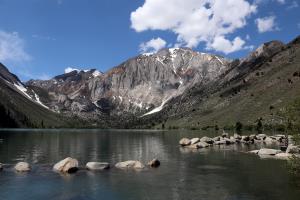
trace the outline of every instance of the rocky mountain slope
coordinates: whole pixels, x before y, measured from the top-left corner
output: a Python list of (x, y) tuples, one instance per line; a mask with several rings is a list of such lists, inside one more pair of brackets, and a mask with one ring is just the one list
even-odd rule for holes
[(234, 127), (238, 121), (247, 126), (255, 125), (258, 119), (262, 119), (263, 123), (268, 126), (277, 125), (286, 125), (286, 119), (280, 114), (284, 113), (287, 107), (300, 99), (300, 36), (286, 45), (278, 41), (274, 41), (266, 43), (250, 54), (247, 58), (234, 61), (230, 64), (229, 70), (224, 73), (219, 79), (209, 85), (204, 87), (199, 83), (179, 97), (175, 98), (166, 105), (164, 110), (156, 115), (145, 119), (160, 127), (163, 123), (165, 127), (184, 127), (201, 128), (210, 126), (227, 127)]
[(52, 111), (46, 106), (41, 102), (39, 96), (32, 90), (27, 87), (20, 81), (18, 77), (8, 71), (8, 70), (4, 65), (0, 63), (0, 127), (18, 128), (20, 127), (24, 128), (29, 127), (39, 128), (62, 127), (71, 127), (73, 123), (71, 122), (74, 120), (68, 120), (56, 113)]
[(126, 114), (132, 114), (136, 116), (148, 115), (160, 111), (164, 104), (171, 99), (180, 95), (193, 86), (200, 82), (205, 85), (214, 80), (227, 70), (230, 62), (223, 58), (218, 56), (195, 52), (190, 49), (179, 48), (177, 49), (164, 49), (154, 54), (145, 54), (131, 59), (105, 73), (102, 73), (95, 70), (81, 71), (73, 71), (69, 73), (58, 76), (46, 81), (32, 80), (26, 83), (26, 86), (48, 92), (48, 95), (44, 95), (43, 102), (50, 108), (56, 111), (67, 113), (77, 113), (80, 117), (92, 118), (98, 115), (104, 115), (117, 116)]
[(277, 41), (272, 41), (264, 44), (244, 58), (237, 60), (226, 59), (220, 56), (196, 52), (187, 48), (163, 49), (153, 54), (145, 54), (132, 58), (104, 73), (98, 71), (94, 69), (82, 71), (77, 70), (57, 76), (49, 80), (29, 80), (24, 86), (16, 76), (9, 73), (5, 67), (0, 68), (0, 75), (3, 87), (8, 87), (30, 101), (36, 108), (67, 119), (77, 117), (91, 126), (98, 127), (131, 128), (173, 127), (199, 128), (209, 126), (234, 126), (237, 121), (247, 125), (255, 123), (258, 118), (263, 118), (266, 123), (281, 123), (282, 119), (279, 114), (288, 105), (300, 97), (300, 62), (299, 37), (288, 44)]

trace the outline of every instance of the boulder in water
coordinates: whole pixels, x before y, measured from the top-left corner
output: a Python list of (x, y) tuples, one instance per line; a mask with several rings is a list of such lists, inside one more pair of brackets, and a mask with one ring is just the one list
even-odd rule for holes
[(251, 150), (253, 151), (249, 151), (248, 153), (253, 154), (258, 154), (259, 150)]
[(30, 167), (29, 163), (25, 162), (20, 162), (16, 164), (15, 167), (14, 167), (17, 172), (27, 172), (31, 170), (31, 165)]
[(148, 162), (148, 166), (153, 167), (151, 168), (156, 168), (160, 166), (160, 161), (158, 159), (154, 159)]
[(86, 168), (89, 170), (93, 170), (94, 171), (98, 170), (102, 170), (109, 169), (110, 168), (110, 164), (105, 162), (89, 162), (86, 164)]
[(279, 150), (274, 149), (270, 149), (262, 148), (264, 149), (261, 149), (258, 151), (258, 155), (275, 155), (281, 153), (281, 151)]
[(180, 145), (183, 146), (187, 146), (191, 144), (191, 140), (187, 138), (182, 138), (179, 142)]
[(279, 153), (275, 155), (276, 158), (283, 159), (290, 159), (293, 155), (289, 153)]
[(129, 160), (131, 161), (126, 161), (117, 163), (115, 166), (116, 168), (123, 169), (143, 169), (145, 166), (139, 161)]
[(293, 145), (289, 145), (286, 150), (286, 153), (295, 154), (296, 154), (300, 153), (300, 148), (297, 146)]
[(198, 138), (192, 138), (190, 141), (190, 145), (192, 145), (197, 143), (201, 140)]
[(213, 144), (214, 142), (215, 141), (211, 138), (204, 136), (206, 137), (203, 137), (199, 140), (202, 142), (208, 143), (209, 144)]
[(78, 165), (78, 160), (74, 159), (70, 157), (69, 157), (62, 160), (54, 165), (53, 169), (56, 171), (64, 173), (74, 173), (78, 170), (79, 164)]

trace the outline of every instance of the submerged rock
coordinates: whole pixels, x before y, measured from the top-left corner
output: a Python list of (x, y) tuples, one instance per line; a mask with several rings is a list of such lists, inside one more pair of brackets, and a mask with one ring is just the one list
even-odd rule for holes
[(130, 160), (131, 161), (126, 161), (117, 163), (115, 166), (116, 168), (123, 169), (143, 169), (145, 167), (140, 161), (136, 161)]
[(148, 162), (148, 166), (153, 167), (151, 168), (156, 168), (160, 166), (160, 161), (158, 159), (154, 159)]
[(281, 153), (281, 151), (280, 150), (272, 149), (261, 149), (258, 151), (258, 155), (275, 155)]
[(64, 173), (75, 173), (78, 169), (79, 163), (78, 165), (78, 160), (74, 159), (70, 157), (69, 157), (62, 160), (54, 165), (53, 169), (56, 171)]
[(86, 164), (86, 168), (89, 170), (95, 170), (93, 171), (98, 170), (103, 170), (108, 169), (110, 168), (110, 164), (105, 162), (89, 162)]
[(27, 172), (31, 170), (31, 165), (30, 167), (29, 163), (25, 162), (20, 162), (16, 164), (15, 167), (14, 167), (17, 172)]
[(279, 153), (275, 155), (276, 158), (283, 159), (290, 159), (293, 155), (289, 153)]
[(205, 142), (198, 142), (198, 143), (191, 145), (187, 146), (188, 148), (197, 149), (201, 148), (205, 148), (209, 146), (209, 144)]
[(197, 143), (201, 140), (198, 138), (192, 138), (190, 141), (191, 146), (192, 145)]
[(183, 146), (187, 146), (191, 144), (191, 140), (187, 138), (182, 138), (179, 142), (180, 145)]
[(251, 150), (253, 151), (249, 151), (248, 153), (253, 154), (258, 154), (259, 150)]

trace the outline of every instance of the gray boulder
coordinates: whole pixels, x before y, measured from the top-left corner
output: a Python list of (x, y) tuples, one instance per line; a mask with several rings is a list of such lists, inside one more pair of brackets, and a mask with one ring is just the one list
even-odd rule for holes
[(78, 165), (78, 160), (74, 159), (70, 157), (69, 157), (55, 164), (53, 168), (54, 170), (59, 172), (66, 173), (74, 173), (78, 170), (79, 164)]
[(241, 138), (242, 142), (246, 142), (250, 141), (250, 137), (248, 136), (242, 136), (242, 140)]
[(236, 133), (234, 133), (234, 137), (233, 135), (234, 139), (241, 140), (242, 138), (242, 136)]
[(229, 134), (224, 131), (223, 130), (222, 137), (225, 138), (229, 138)]
[(259, 150), (251, 150), (253, 151), (249, 151), (248, 153), (253, 154), (258, 154)]
[(211, 139), (215, 142), (218, 141), (220, 141), (221, 138), (222, 137), (218, 136)]
[(226, 144), (226, 140), (222, 139), (223, 140), (217, 141), (213, 144), (219, 145), (223, 145)]
[(153, 167), (151, 168), (156, 168), (160, 166), (160, 161), (158, 159), (154, 159), (148, 162), (148, 166)]
[(197, 143), (186, 147), (193, 149), (205, 148), (209, 146), (209, 144), (205, 142), (199, 142)]
[(276, 158), (281, 159), (287, 160), (291, 158), (293, 155), (289, 153), (279, 153), (275, 155)]
[(260, 140), (264, 140), (267, 136), (266, 134), (259, 134), (255, 136), (257, 137), (256, 138)]
[(179, 142), (180, 145), (183, 146), (187, 146), (191, 144), (191, 140), (187, 138), (182, 138)]
[(198, 138), (192, 138), (190, 141), (190, 145), (192, 145), (197, 143), (201, 140)]
[(27, 172), (31, 170), (31, 165), (30, 167), (29, 163), (25, 162), (20, 162), (16, 164), (15, 167), (14, 167), (17, 172)]
[(229, 145), (237, 143), (235, 142), (237, 141), (233, 138), (231, 139), (227, 138), (224, 138), (226, 144)]
[(123, 169), (143, 169), (145, 166), (139, 161), (129, 160), (131, 161), (126, 161), (117, 163), (115, 166), (116, 168)]
[(268, 144), (272, 144), (273, 143), (277, 141), (275, 140), (270, 137), (266, 137), (264, 140), (264, 143)]
[(281, 153), (281, 151), (279, 150), (274, 149), (270, 149), (262, 148), (264, 149), (260, 149), (258, 152), (258, 155), (275, 155), (279, 153)]
[(203, 137), (199, 140), (202, 142), (208, 143), (209, 144), (213, 144), (214, 142), (215, 141), (211, 138), (204, 136), (206, 137)]
[(300, 153), (300, 150), (298, 146), (293, 145), (289, 145), (287, 148), (286, 153), (295, 154), (296, 154)]
[(110, 168), (110, 164), (105, 162), (89, 162), (86, 164), (86, 168), (89, 170), (95, 171), (99, 170), (103, 170), (108, 169)]

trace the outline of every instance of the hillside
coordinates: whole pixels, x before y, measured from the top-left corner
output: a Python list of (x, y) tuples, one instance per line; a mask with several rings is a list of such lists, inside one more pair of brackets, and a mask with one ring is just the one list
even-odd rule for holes
[[(239, 61), (231, 67), (233, 68), (225, 73), (220, 80), (209, 87), (196, 86), (191, 90), (185, 92), (182, 96), (172, 100), (164, 110), (163, 112), (156, 116), (149, 117), (148, 120), (156, 122), (160, 117), (163, 122), (165, 127), (173, 127), (202, 128), (207, 126), (216, 127), (233, 127), (238, 122), (249, 126), (256, 124), (258, 119), (262, 118), (264, 124), (269, 125), (275, 124), (280, 125), (284, 124), (286, 119), (283, 118), (281, 114), (287, 108), (300, 98), (300, 39), (299, 37), (290, 43), (274, 50), (277, 42), (265, 43), (265, 51), (270, 52), (253, 58), (251, 62), (245, 62), (246, 59)], [(159, 123), (158, 128), (163, 123)], [(250, 56), (255, 54), (254, 51)], [(269, 48), (273, 49), (273, 53)]]

